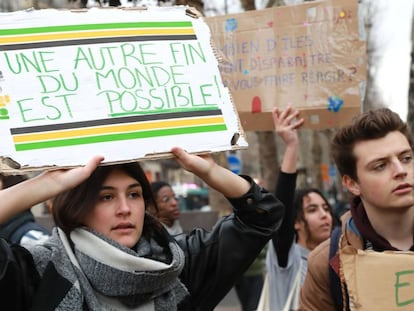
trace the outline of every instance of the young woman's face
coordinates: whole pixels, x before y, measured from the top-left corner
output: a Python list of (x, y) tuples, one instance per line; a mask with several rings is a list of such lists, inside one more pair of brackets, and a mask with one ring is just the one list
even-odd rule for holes
[(165, 186), (160, 188), (157, 194), (156, 200), (159, 211), (158, 215), (159, 215), (160, 220), (170, 226), (172, 226), (174, 221), (178, 219), (180, 215), (178, 205), (178, 201), (173, 190), (170, 186)]
[(139, 182), (121, 170), (115, 169), (108, 175), (101, 188), (96, 206), (87, 216), (84, 223), (88, 227), (95, 230), (116, 241), (120, 244), (131, 248), (137, 243), (141, 236), (143, 228), (145, 209), (145, 205), (142, 188)]
[(312, 192), (303, 197), (302, 205), (304, 220), (297, 221), (295, 227), (299, 236), (299, 241), (303, 241), (306, 247), (312, 249), (325, 240), (330, 236), (333, 221), (329, 205), (325, 201), (318, 193)]

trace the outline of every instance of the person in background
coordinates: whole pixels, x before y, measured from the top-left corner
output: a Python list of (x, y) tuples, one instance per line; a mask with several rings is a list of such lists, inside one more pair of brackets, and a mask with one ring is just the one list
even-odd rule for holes
[(46, 214), (52, 214), (53, 202), (53, 198), (49, 198), (51, 199), (47, 199), (44, 203), (44, 210)]
[(28, 209), (34, 204), (54, 197), (52, 212), (56, 225), (48, 242), (28, 248), (9, 244), (0, 238), (0, 290), (3, 304), (11, 310), (96, 310), (212, 311), (233, 286), (235, 281), (251, 264), (281, 224), (285, 207), (274, 195), (256, 184), (251, 177), (237, 175), (215, 163), (211, 155), (200, 156), (189, 154), (177, 146), (170, 150), (182, 167), (199, 177), (208, 185), (228, 198), (234, 209), (234, 213), (219, 220), (210, 232), (196, 228), (190, 233), (172, 237), (155, 217), (148, 212), (148, 208), (157, 207), (150, 185), (142, 168), (137, 162), (98, 166), (104, 157), (94, 157), (85, 166), (67, 170), (52, 170), (7, 189), (0, 191), (0, 224), (20, 212)]
[[(282, 113), (278, 108), (274, 108), (272, 114), (274, 124), (276, 133), (280, 136), (285, 144), (285, 153), (283, 157), (282, 170), (282, 175), (284, 170), (292, 176), (286, 177), (286, 186), (281, 190), (277, 190), (281, 196), (281, 200), (286, 197), (285, 201), (289, 201), (289, 194), (295, 192), (296, 182), (296, 166), (298, 147), (298, 139), (296, 131), (303, 123), (303, 119), (297, 119), (299, 115), (298, 111), (293, 110), (290, 106)], [(237, 281), (235, 286), (236, 292), (242, 307), (242, 311), (255, 311), (258, 305), (264, 284), (264, 275), (266, 271), (265, 260), (268, 247), (266, 246), (261, 252), (252, 265), (241, 278)]]
[(169, 234), (174, 235), (183, 233), (183, 229), (180, 224), (179, 219), (180, 214), (179, 207), (179, 203), (174, 191), (171, 186), (171, 185), (166, 182), (162, 181), (152, 182), (151, 185), (155, 200), (157, 204), (158, 210), (158, 217), (164, 226), (167, 230)]
[(299, 292), (307, 271), (307, 258), (310, 251), (323, 241), (329, 238), (332, 229), (333, 219), (333, 211), (328, 201), (319, 190), (311, 188), (296, 190), (297, 166), (299, 147), (299, 139), (297, 131), (304, 122), (299, 116), (299, 112), (289, 107), (283, 111), (273, 110), (273, 119), (276, 132), (285, 144), (285, 149), (280, 171), (277, 182), (275, 192), (286, 206), (286, 213), (280, 229), (273, 237), (269, 244), (266, 258), (267, 286), (268, 294), (266, 302), (271, 310), (297, 310), (299, 305)]
[(241, 305), (242, 311), (256, 311), (264, 281), (264, 262), (266, 254), (267, 247), (265, 246), (248, 269), (243, 275), (242, 277), (238, 279), (234, 286), (236, 293)]
[[(31, 210), (29, 209), (16, 215), (0, 225), (0, 237), (6, 239), (12, 243), (19, 244), (23, 246), (38, 243), (42, 243), (48, 239), (51, 232), (40, 224), (36, 222), (35, 218)], [(23, 175), (8, 175), (0, 174), (0, 189), (6, 189), (26, 180), (27, 180), (27, 176)]]
[[(387, 108), (366, 111), (355, 117), (351, 124), (338, 129), (331, 143), (331, 154), (342, 178), (342, 183), (354, 197), (349, 211), (342, 218), (342, 232), (336, 244), (337, 249), (331, 258), (331, 239), (320, 244), (309, 256), (308, 272), (301, 292), (301, 310), (350, 310), (350, 299), (342, 265), (334, 264), (341, 261), (341, 250), (346, 247), (348, 251), (369, 250), (379, 258), (383, 257), (383, 251), (414, 251), (414, 175), (413, 142), (409, 127), (396, 113)], [(377, 310), (378, 304), (363, 306), (367, 310)], [(333, 282), (332, 270), (338, 282), (338, 293), (333, 289), (337, 287)], [(394, 273), (392, 279), (384, 277), (384, 281), (395, 284)], [(376, 283), (370, 283), (371, 292), (376, 292)], [(387, 257), (391, 269), (393, 262)]]

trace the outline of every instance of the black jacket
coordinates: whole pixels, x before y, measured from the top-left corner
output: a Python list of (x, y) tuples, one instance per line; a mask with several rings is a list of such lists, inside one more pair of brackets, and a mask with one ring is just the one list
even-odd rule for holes
[[(186, 286), (190, 294), (185, 301), (178, 306), (178, 310), (193, 311), (212, 311), (228, 292), (239, 277), (250, 265), (280, 225), (284, 212), (284, 205), (270, 193), (257, 185), (249, 178), (252, 187), (249, 192), (241, 198), (230, 200), (234, 208), (234, 213), (221, 219), (210, 232), (200, 229), (195, 229), (189, 234), (184, 234), (174, 237), (185, 253), (186, 261), (180, 279)], [(12, 310), (36, 310), (43, 311), (54, 310), (68, 291), (73, 285), (56, 272), (53, 264), (49, 264), (42, 278), (40, 278), (31, 255), (27, 250), (17, 245), (11, 246), (4, 240), (0, 240), (0, 286), (1, 304)]]

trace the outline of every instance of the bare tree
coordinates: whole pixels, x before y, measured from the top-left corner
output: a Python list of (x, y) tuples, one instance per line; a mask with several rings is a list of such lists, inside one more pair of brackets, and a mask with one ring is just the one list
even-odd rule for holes
[(265, 7), (268, 8), (275, 6), (280, 6), (281, 4), (277, 2), (281, 2), (283, 0), (268, 0), (268, 2), (267, 2)]
[(375, 79), (377, 67), (374, 65), (378, 63), (379, 54), (381, 50), (378, 42), (374, 40), (372, 28), (375, 27), (376, 17), (378, 11), (378, 4), (375, 3), (375, 1), (367, 0), (363, 0), (360, 4), (363, 14), (361, 15), (362, 19), (359, 21), (363, 26), (367, 35), (366, 39), (367, 45), (367, 76), (366, 91), (364, 100), (363, 105), (363, 110), (370, 110), (375, 108), (384, 106), (384, 103), (381, 102), (381, 97), (379, 94), (379, 90), (375, 86)]
[[(232, 211), (232, 207), (226, 198), (219, 192), (211, 188), (209, 190), (209, 204), (211, 208), (213, 211), (217, 211), (219, 216), (229, 215)], [(228, 163), (227, 156), (225, 152), (221, 152), (214, 155), (214, 158), (217, 163), (224, 167), (228, 167)], [(231, 185), (228, 186), (231, 187)]]
[(195, 8), (200, 12), (203, 14), (204, 8), (204, 1), (202, 0), (176, 0), (175, 3), (177, 5), (187, 5)]
[(410, 123), (411, 131), (411, 132), (414, 137), (414, 19), (413, 19), (411, 35), (412, 44), (411, 57), (410, 79), (409, 95), (408, 102), (408, 113), (407, 118), (409, 125)]
[(255, 1), (253, 0), (240, 0), (241, 2), (242, 7), (244, 11), (255, 10), (256, 10)]
[(266, 131), (264, 132), (258, 132), (257, 134), (259, 149), (259, 158), (261, 171), (261, 175), (263, 176), (264, 187), (270, 190), (274, 189), (278, 173), (278, 169), (279, 163), (277, 156), (277, 148), (274, 131)]

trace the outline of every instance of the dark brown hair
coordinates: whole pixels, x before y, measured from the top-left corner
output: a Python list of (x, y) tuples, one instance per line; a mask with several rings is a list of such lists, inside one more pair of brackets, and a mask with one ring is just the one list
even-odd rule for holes
[(362, 141), (382, 138), (391, 132), (398, 131), (402, 133), (407, 139), (412, 149), (413, 146), (410, 131), (406, 123), (402, 121), (398, 114), (387, 108), (374, 109), (361, 114), (354, 118), (351, 124), (342, 128), (337, 131), (331, 144), (331, 155), (336, 165), (338, 170), (342, 176), (346, 175), (350, 177), (354, 180), (358, 180), (356, 169), (356, 162), (357, 160), (353, 152), (355, 144)]
[[(303, 203), (305, 197), (306, 197), (311, 193), (315, 193), (319, 195), (324, 201), (328, 206), (331, 217), (332, 225), (332, 229), (336, 225), (336, 221), (335, 221), (333, 208), (327, 199), (319, 189), (313, 188), (305, 188), (303, 189), (299, 189), (295, 191), (295, 195), (293, 204), (295, 211), (295, 221), (303, 221), (307, 235), (308, 239), (306, 242), (308, 245), (310, 239), (312, 235), (309, 228), (309, 225), (304, 215)], [(296, 242), (299, 237), (300, 236), (296, 235)]]
[(333, 221), (333, 209), (331, 205), (321, 191), (315, 188), (306, 188), (302, 189), (298, 189), (295, 191), (295, 195), (293, 204), (295, 212), (295, 220), (298, 221), (303, 220), (306, 224), (306, 221), (304, 216), (303, 203), (304, 198), (308, 196), (311, 193), (315, 193), (319, 195), (325, 202), (329, 208), (329, 210)]
[[(146, 210), (148, 206), (156, 206), (151, 187), (144, 172), (138, 162), (104, 166), (99, 166), (87, 180), (69, 191), (62, 193), (56, 196), (53, 202), (53, 215), (56, 225), (62, 229), (67, 235), (74, 229), (83, 226), (83, 222), (87, 214), (93, 210), (98, 199), (102, 184), (111, 172), (116, 169), (122, 170), (129, 176), (133, 178), (139, 182), (142, 188), (145, 205)], [(159, 222), (147, 213), (145, 213), (144, 225), (143, 230), (143, 235), (148, 237), (154, 229), (160, 228)]]

